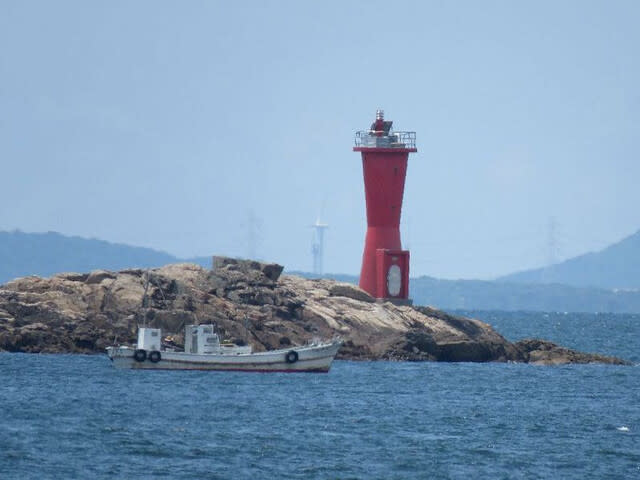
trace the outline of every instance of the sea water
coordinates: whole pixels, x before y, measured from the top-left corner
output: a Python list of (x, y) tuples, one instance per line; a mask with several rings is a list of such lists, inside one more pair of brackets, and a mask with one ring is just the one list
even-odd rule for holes
[[(583, 365), (544, 367), (519, 364), (469, 364), (335, 361), (330, 374), (279, 374), (116, 370), (105, 356), (4, 354), (0, 354), (0, 479), (134, 478), (169, 479), (302, 478), (306, 479), (423, 478), (510, 478), (615, 479), (640, 478), (640, 367)], [(638, 317), (561, 314), (511, 314), (471, 312), (476, 317), (492, 323), (510, 339), (513, 335), (545, 337), (571, 347), (617, 355), (638, 362), (640, 323)]]

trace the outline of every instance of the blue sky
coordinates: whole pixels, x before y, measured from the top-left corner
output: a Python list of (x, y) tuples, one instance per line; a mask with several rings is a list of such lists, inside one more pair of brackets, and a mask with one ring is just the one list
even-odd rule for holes
[[(246, 255), (252, 250), (261, 258), (283, 263), (290, 269), (311, 270), (311, 225), (319, 215), (330, 225), (325, 237), (325, 271), (351, 273), (359, 272), (365, 228), (364, 196), (359, 155), (351, 151), (354, 131), (369, 127), (377, 108), (383, 108), (397, 129), (417, 131), (419, 151), (410, 158), (402, 220), (403, 244), (411, 250), (412, 274), (454, 278), (489, 278), (597, 249), (639, 230), (640, 74), (640, 3), (633, 1), (439, 2), (159, 1), (61, 2), (9, 1), (0, 4), (0, 229), (59, 232), (161, 249), (182, 257), (215, 254)], [(556, 225), (551, 243), (549, 235), (551, 221)]]

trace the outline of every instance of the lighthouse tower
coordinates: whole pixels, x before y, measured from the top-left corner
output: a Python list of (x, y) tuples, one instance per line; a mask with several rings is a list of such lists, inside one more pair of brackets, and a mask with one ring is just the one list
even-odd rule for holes
[(409, 153), (416, 152), (415, 139), (415, 132), (393, 132), (391, 121), (385, 121), (383, 110), (377, 110), (376, 119), (369, 130), (356, 132), (354, 151), (361, 152), (364, 178), (367, 215), (367, 228), (359, 286), (375, 298), (408, 303), (409, 285), (409, 251), (402, 249), (399, 229), (406, 172)]

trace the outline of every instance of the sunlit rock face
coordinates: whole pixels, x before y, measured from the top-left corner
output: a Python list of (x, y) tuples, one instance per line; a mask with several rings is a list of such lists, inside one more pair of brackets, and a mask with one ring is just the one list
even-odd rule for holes
[(262, 262), (216, 257), (210, 270), (191, 264), (175, 264), (151, 270), (132, 269), (116, 272), (62, 273), (49, 278), (31, 277), (19, 278), (0, 287), (0, 349), (7, 351), (97, 353), (112, 343), (135, 343), (137, 325), (159, 326), (175, 346), (182, 344), (184, 325), (214, 322), (221, 336), (237, 343), (251, 344), (255, 351), (263, 351), (339, 335), (345, 341), (337, 357), (342, 359), (432, 361), (512, 361), (545, 364), (600, 362), (622, 362), (608, 357), (579, 353), (541, 341), (509, 342), (483, 322), (450, 315), (430, 307), (404, 306), (378, 302), (364, 291), (353, 285), (324, 279), (314, 280), (281, 274), (283, 266)]

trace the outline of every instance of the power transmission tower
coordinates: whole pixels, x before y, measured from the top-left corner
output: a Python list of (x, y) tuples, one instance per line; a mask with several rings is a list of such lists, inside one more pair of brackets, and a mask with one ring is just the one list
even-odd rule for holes
[(327, 224), (321, 223), (320, 219), (318, 218), (312, 227), (314, 230), (312, 242), (313, 270), (314, 275), (322, 275), (323, 271), (324, 240), (324, 231), (330, 226)]

